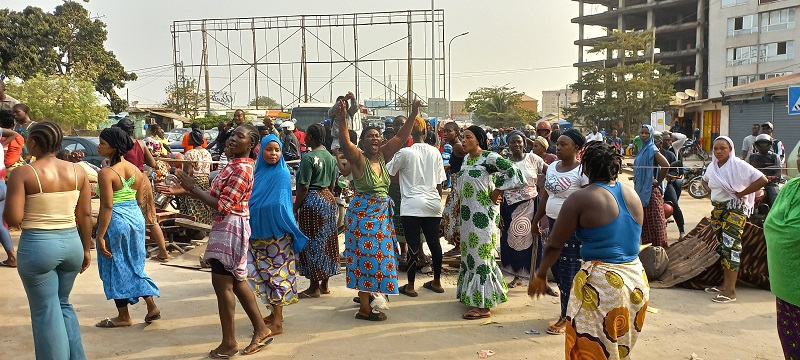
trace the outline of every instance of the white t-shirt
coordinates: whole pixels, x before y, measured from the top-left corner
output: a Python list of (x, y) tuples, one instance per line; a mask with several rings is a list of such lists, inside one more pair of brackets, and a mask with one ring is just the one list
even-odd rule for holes
[[(756, 136), (750, 135), (748, 135), (748, 136), (744, 138), (743, 143), (742, 150), (748, 154), (752, 154), (755, 153), (754, 145), (756, 140)], [(747, 160), (746, 157), (745, 160)]]
[(523, 176), (527, 180), (527, 185), (521, 188), (508, 190), (504, 191), (504, 198), (511, 204), (515, 204), (519, 202), (532, 199), (538, 195), (536, 187), (537, 179), (538, 175), (542, 170), (545, 164), (544, 159), (533, 153), (525, 153), (522, 160), (514, 163), (520, 170)]
[(441, 197), (436, 187), (446, 180), (442, 157), (438, 150), (432, 146), (425, 143), (416, 143), (411, 146), (402, 149), (396, 153), (390, 162), (385, 166), (391, 176), (399, 175), (400, 187), (402, 199), (400, 210), (401, 216), (427, 217), (442, 217)]
[(556, 169), (561, 162), (560, 160), (549, 165), (546, 174), (544, 187), (549, 196), (546, 206), (546, 213), (548, 217), (555, 219), (558, 217), (561, 207), (568, 196), (578, 190), (583, 186), (589, 184), (589, 180), (586, 176), (582, 174), (582, 166), (578, 166), (571, 170), (566, 172), (560, 172)]
[(678, 140), (673, 141), (671, 145), (676, 156), (680, 154), (680, 151), (683, 146), (687, 142), (688, 138), (687, 136), (681, 133), (673, 133), (670, 135)]
[(599, 141), (604, 141), (604, 137), (603, 137), (602, 133), (598, 132), (594, 133), (589, 133), (586, 137), (587, 144), (588, 142)]

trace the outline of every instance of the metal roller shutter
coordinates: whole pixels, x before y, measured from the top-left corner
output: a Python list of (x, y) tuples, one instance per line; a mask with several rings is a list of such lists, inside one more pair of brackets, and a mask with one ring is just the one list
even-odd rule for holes
[(758, 101), (740, 105), (736, 103), (729, 105), (729, 133), (734, 142), (737, 147), (737, 154), (739, 152), (743, 139), (751, 133), (752, 124), (756, 123), (761, 124), (768, 121), (772, 121), (774, 128), (773, 136), (782, 141), (787, 152), (791, 151), (800, 140), (800, 116), (794, 115), (788, 115), (785, 97), (781, 97), (773, 103), (768, 102), (766, 103)]

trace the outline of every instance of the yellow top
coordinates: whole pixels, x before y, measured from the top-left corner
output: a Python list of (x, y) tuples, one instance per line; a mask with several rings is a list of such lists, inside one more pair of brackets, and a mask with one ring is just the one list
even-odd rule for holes
[(26, 195), (25, 207), (21, 227), (23, 229), (36, 229), (47, 230), (68, 229), (76, 226), (76, 222), (75, 211), (80, 193), (78, 189), (77, 173), (73, 163), (73, 170), (75, 173), (75, 190), (46, 193), (42, 192), (41, 183), (35, 168), (31, 167), (36, 177), (39, 188), (39, 193)]

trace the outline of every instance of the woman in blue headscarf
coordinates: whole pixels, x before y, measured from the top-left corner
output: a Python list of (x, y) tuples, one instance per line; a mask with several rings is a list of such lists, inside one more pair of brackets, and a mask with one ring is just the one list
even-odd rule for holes
[(642, 148), (636, 156), (634, 162), (634, 186), (644, 209), (644, 220), (642, 227), (641, 244), (651, 244), (667, 248), (666, 225), (663, 204), (663, 193), (660, 187), (668, 172), (669, 164), (665, 157), (660, 154), (653, 141), (654, 130), (652, 126), (644, 124), (641, 128), (639, 136), (642, 141)]
[(309, 240), (300, 230), (293, 215), (292, 193), (290, 173), (282, 154), (282, 145), (277, 136), (271, 134), (262, 138), (254, 176), (254, 183), (249, 205), (251, 234), (247, 265), (247, 280), (252, 289), (273, 312), (263, 320), (268, 324), (273, 335), (281, 334), (283, 318), (282, 311), (283, 306), (290, 305), (298, 302), (296, 283), (295, 254), (300, 252)]

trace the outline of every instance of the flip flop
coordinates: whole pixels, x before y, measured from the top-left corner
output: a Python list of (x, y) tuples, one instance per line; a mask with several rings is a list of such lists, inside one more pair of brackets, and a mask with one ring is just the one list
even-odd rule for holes
[(383, 321), (387, 320), (387, 318), (385, 314), (379, 311), (377, 311), (373, 310), (368, 316), (363, 315), (358, 312), (355, 314), (355, 318), (357, 319), (369, 321)]
[(548, 285), (548, 288), (546, 292), (547, 295), (555, 297), (559, 297), (559, 293), (552, 287)]
[(408, 293), (407, 288), (408, 284), (404, 285), (399, 289), (399, 293), (410, 297), (418, 297), (418, 293), (416, 292), (409, 292)]
[(9, 265), (7, 262), (7, 260), (3, 260), (5, 261), (0, 261), (0, 266), (8, 267), (12, 268), (16, 268), (18, 266), (14, 265)]
[(229, 354), (225, 354), (221, 353), (216, 350), (211, 350), (209, 353), (208, 357), (211, 359), (228, 359), (233, 357), (239, 354), (239, 351), (237, 350), (234, 352)]
[(466, 320), (477, 320), (481, 319), (490, 318), (491, 316), (491, 312), (483, 313), (482, 313), (477, 310), (471, 310), (462, 315), (462, 318)]
[(118, 325), (113, 322), (110, 318), (106, 318), (94, 325), (97, 327), (102, 328), (108, 328), (127, 327), (131, 325)]
[[(566, 325), (566, 321), (567, 320), (563, 319), (558, 320), (555, 324), (551, 325), (547, 328), (546, 332), (551, 335), (560, 335), (565, 334)], [(564, 325), (560, 325), (558, 324), (563, 324)]]
[(321, 296), (318, 294), (310, 294), (304, 291), (298, 293), (298, 297), (301, 299), (318, 298)]
[(508, 285), (508, 287), (509, 289), (524, 285), (521, 279), (513, 279)]
[(458, 250), (453, 249), (448, 251), (443, 254), (443, 257), (457, 257), (461, 255), (461, 252)]
[(711, 299), (712, 302), (724, 304), (727, 303), (731, 303), (736, 302), (737, 298), (731, 298), (721, 294), (718, 294), (717, 296)]
[(154, 321), (159, 320), (161, 319), (161, 315), (159, 311), (159, 314), (152, 316), (146, 316), (144, 319), (145, 322), (148, 323), (148, 324), (153, 322)]
[(267, 337), (267, 338), (260, 342), (255, 343), (251, 343), (248, 347), (252, 345), (257, 345), (257, 347), (253, 350), (249, 352), (247, 352), (245, 348), (241, 351), (241, 355), (251, 355), (259, 352), (274, 341), (274, 337)]
[(423, 288), (424, 288), (437, 293), (443, 293), (446, 291), (442, 288), (443, 289), (435, 289), (432, 285), (432, 281), (429, 281), (423, 284)]
[(707, 289), (706, 287), (704, 291), (707, 293), (712, 294), (720, 293), (722, 291), (716, 287), (708, 287)]
[(170, 256), (166, 258), (162, 258), (157, 255), (155, 255), (151, 257), (150, 260), (155, 261), (162, 263), (167, 263), (173, 258)]

